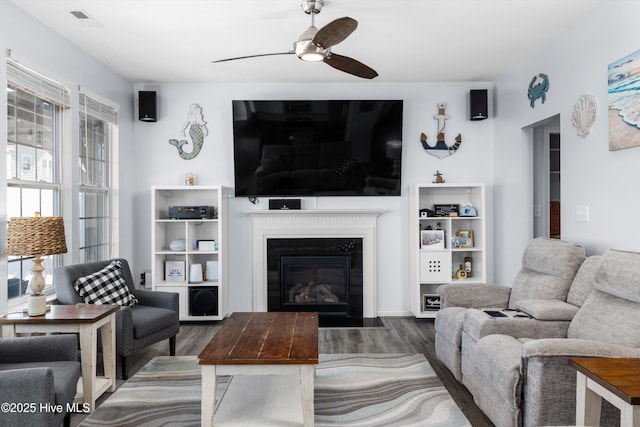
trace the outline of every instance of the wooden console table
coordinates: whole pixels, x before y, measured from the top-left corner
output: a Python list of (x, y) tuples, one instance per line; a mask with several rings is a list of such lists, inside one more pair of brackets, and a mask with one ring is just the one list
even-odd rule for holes
[[(43, 333), (79, 333), (82, 377), (77, 398), (90, 405), (91, 412), (95, 409), (95, 400), (106, 391), (114, 392), (116, 388), (115, 327), (115, 313), (121, 308), (116, 305), (99, 305), (79, 304), (77, 305), (52, 305), (50, 311), (40, 316), (30, 316), (25, 312), (8, 313), (0, 317), (0, 323), (3, 337), (14, 337), (20, 334)], [(104, 377), (97, 377), (96, 372), (97, 348), (97, 330), (101, 331), (102, 341), (104, 372)]]
[(621, 414), (620, 423), (621, 427), (640, 427), (640, 359), (626, 358), (571, 358), (569, 364), (577, 370), (576, 405), (576, 425), (600, 426), (601, 404), (603, 397), (619, 409)]
[(198, 357), (198, 364), (202, 365), (202, 426), (214, 426), (216, 375), (300, 375), (304, 427), (314, 426), (314, 387), (315, 369), (318, 362), (318, 313), (282, 312), (256, 312), (254, 313), (234, 313), (224, 321), (223, 325)]

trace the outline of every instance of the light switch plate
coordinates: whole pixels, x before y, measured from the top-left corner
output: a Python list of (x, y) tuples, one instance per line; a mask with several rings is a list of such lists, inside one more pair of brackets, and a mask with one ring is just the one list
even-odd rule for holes
[(576, 221), (583, 222), (588, 222), (589, 220), (589, 207), (587, 206), (576, 206)]

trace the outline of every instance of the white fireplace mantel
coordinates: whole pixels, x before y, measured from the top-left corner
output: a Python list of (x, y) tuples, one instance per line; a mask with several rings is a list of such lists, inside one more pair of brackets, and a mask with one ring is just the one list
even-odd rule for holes
[(364, 209), (340, 210), (336, 209), (326, 210), (315, 209), (307, 210), (264, 210), (252, 209), (243, 212), (251, 217), (253, 225), (252, 235), (253, 259), (253, 280), (254, 310), (258, 312), (267, 312), (267, 240), (271, 238), (361, 238), (363, 246), (363, 317), (368, 318), (377, 317), (377, 302), (376, 298), (377, 282), (377, 264), (376, 233), (377, 217), (385, 211), (379, 210)]

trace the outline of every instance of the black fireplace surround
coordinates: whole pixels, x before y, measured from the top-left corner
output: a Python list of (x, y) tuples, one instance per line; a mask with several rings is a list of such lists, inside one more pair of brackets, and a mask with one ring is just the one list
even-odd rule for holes
[(268, 311), (318, 311), (321, 324), (336, 321), (344, 323), (359, 322), (363, 317), (363, 247), (361, 238), (268, 238), (267, 243), (267, 283)]

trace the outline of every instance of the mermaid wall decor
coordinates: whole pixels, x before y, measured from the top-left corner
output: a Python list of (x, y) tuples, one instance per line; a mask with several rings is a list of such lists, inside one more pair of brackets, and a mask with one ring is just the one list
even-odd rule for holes
[(179, 155), (182, 159), (189, 160), (195, 158), (200, 152), (203, 146), (204, 138), (209, 133), (203, 118), (202, 108), (196, 103), (190, 105), (188, 112), (187, 119), (182, 129), (182, 135), (186, 137), (187, 127), (189, 130), (189, 135), (191, 139), (192, 147), (190, 151), (184, 151), (183, 147), (189, 144), (189, 141), (182, 139), (170, 139), (169, 144), (174, 145), (178, 150)]

